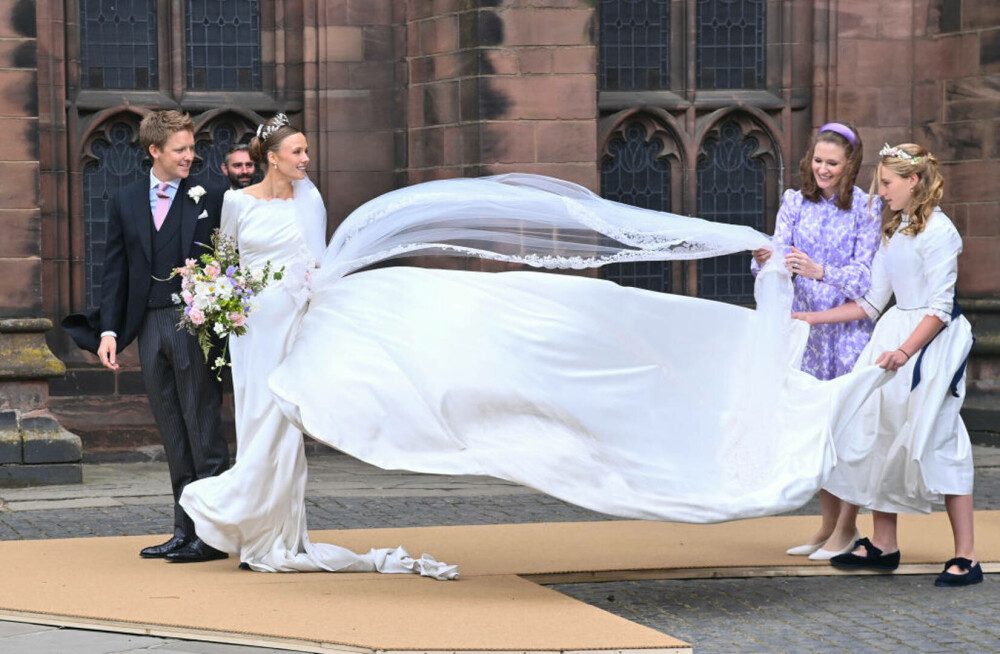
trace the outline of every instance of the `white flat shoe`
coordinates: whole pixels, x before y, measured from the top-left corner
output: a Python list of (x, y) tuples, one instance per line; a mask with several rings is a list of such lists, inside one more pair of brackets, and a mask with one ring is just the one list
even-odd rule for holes
[(826, 561), (831, 559), (835, 556), (851, 552), (855, 547), (855, 542), (860, 538), (860, 534), (856, 531), (854, 536), (850, 541), (847, 546), (840, 550), (833, 551), (820, 548), (809, 554), (808, 559), (816, 561)]
[(786, 550), (786, 554), (792, 556), (810, 556), (814, 553), (821, 550), (823, 543), (817, 544), (807, 544), (794, 547)]

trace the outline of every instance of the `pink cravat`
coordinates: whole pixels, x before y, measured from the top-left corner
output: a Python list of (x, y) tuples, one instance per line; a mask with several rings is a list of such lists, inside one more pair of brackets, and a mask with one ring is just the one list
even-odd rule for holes
[(160, 182), (157, 187), (157, 202), (153, 218), (155, 229), (159, 231), (168, 213), (170, 205), (170, 198), (165, 191), (168, 186), (167, 182)]

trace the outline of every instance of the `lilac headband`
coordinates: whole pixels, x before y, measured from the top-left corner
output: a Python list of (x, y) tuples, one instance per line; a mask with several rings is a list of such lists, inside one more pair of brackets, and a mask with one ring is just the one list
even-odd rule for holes
[(824, 125), (819, 129), (820, 132), (829, 131), (836, 133), (842, 136), (854, 147), (857, 145), (857, 137), (850, 128), (840, 123), (832, 122)]

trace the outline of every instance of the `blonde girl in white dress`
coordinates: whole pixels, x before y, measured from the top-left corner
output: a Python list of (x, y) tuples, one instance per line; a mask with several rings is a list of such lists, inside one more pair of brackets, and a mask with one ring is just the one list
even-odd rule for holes
[[(957, 259), (963, 245), (956, 228), (938, 206), (944, 190), (936, 158), (918, 144), (882, 148), (874, 182), (883, 200), (883, 242), (873, 261), (871, 290), (861, 299), (827, 311), (792, 314), (812, 325), (879, 317), (872, 339), (858, 358), (857, 367), (875, 364), (896, 375), (870, 397), (854, 419), (854, 425), (837, 444), (838, 462), (824, 488), (847, 501), (873, 510), (874, 536), (858, 540), (854, 551), (830, 560), (837, 567), (861, 567), (887, 571), (899, 567), (900, 551), (897, 542), (897, 512), (929, 512), (944, 502), (954, 534), (955, 554), (935, 582), (939, 586), (969, 585), (982, 581), (982, 570), (975, 556), (973, 526), (973, 466), (969, 436), (959, 414), (965, 394), (965, 366), (973, 341), (970, 325), (955, 303)], [(894, 294), (896, 305), (885, 309)]]

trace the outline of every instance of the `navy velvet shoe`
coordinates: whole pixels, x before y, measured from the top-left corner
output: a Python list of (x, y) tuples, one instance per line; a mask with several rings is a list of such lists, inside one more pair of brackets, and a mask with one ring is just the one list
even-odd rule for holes
[[(979, 583), (983, 581), (983, 574), (981, 566), (978, 562), (974, 566), (971, 560), (959, 557), (950, 560), (945, 563), (943, 572), (939, 575), (935, 581), (935, 586), (965, 586)], [(953, 564), (965, 572), (961, 574), (954, 574), (947, 571)]]
[(876, 547), (866, 538), (856, 540), (854, 550), (863, 545), (866, 550), (866, 555), (857, 555), (851, 552), (833, 557), (830, 561), (835, 567), (848, 568), (866, 568), (881, 571), (892, 571), (899, 567), (900, 559), (900, 551), (885, 555), (882, 550)]

